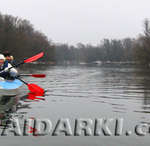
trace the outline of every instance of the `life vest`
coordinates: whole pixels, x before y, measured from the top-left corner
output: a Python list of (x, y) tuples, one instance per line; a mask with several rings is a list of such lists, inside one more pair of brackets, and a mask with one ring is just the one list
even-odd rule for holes
[[(1, 74), (0, 72), (0, 77), (3, 77), (5, 79), (9, 79), (10, 77), (10, 76), (9, 72), (2, 72)], [(0, 71), (2, 71), (6, 68), (8, 67), (8, 61), (5, 61), (3, 65), (0, 69)]]
[(0, 67), (0, 71), (1, 71), (8, 67), (8, 61), (5, 61), (2, 67), (1, 69)]

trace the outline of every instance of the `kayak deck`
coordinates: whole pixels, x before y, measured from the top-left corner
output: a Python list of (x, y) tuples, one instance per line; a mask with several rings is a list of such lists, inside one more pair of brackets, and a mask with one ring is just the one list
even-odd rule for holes
[(18, 87), (22, 86), (22, 82), (17, 79), (16, 79), (12, 81), (9, 80), (5, 81), (1, 81), (0, 84), (0, 89), (12, 90), (13, 89), (20, 88)]
[(0, 95), (8, 96), (7, 95), (9, 96), (18, 94), (18, 91), (19, 89), (23, 84), (20, 80), (16, 79), (12, 81), (10, 80), (8, 80), (0, 81)]

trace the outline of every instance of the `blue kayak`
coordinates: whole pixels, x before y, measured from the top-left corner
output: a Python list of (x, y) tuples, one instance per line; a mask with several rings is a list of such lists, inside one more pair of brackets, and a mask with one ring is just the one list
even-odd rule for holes
[(11, 80), (1, 80), (0, 83), (0, 95), (4, 96), (8, 96), (17, 95), (18, 93), (19, 88), (24, 84), (19, 80), (17, 79), (14, 80), (13, 81)]

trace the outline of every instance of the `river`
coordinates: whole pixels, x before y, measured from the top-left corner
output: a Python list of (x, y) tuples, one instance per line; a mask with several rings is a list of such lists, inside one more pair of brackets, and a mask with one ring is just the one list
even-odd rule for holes
[[(66, 136), (63, 132), (56, 136), (51, 135), (51, 134), (43, 136), (0, 136), (2, 146), (8, 145), (17, 146), (34, 145), (55, 146), (59, 145), (64, 146), (68, 145), (71, 146), (111, 146), (123, 146), (146, 145), (150, 144), (149, 139), (149, 131), (150, 121), (149, 117), (150, 113), (150, 71), (131, 67), (115, 67), (111, 66), (107, 67), (93, 66), (45, 66), (41, 67), (35, 66), (37, 67), (28, 67), (28, 70), (24, 68), (20, 71), (27, 73), (44, 73), (48, 76), (44, 78), (22, 77), (26, 82), (37, 84), (47, 90), (45, 97), (45, 100), (27, 100), (21, 95), (12, 101), (9, 106), (7, 101), (1, 104), (4, 108), (3, 112), (6, 112), (9, 117), (30, 118), (49, 119), (53, 125), (52, 129), (54, 130), (59, 119), (69, 119), (72, 132), (72, 136)], [(79, 136), (74, 135), (75, 131), (74, 124), (77, 119), (81, 120), (92, 119), (94, 127), (95, 119), (123, 119), (123, 131), (121, 135), (117, 137), (112, 131), (112, 136), (105, 136), (102, 132), (99, 136), (95, 136), (93, 132), (91, 136), (85, 136), (84, 132)], [(148, 126), (142, 130), (147, 132), (146, 136), (140, 136), (134, 132), (136, 125), (145, 124)], [(116, 127), (110, 126), (109, 127), (111, 131)], [(9, 108), (11, 108), (11, 112), (9, 114)], [(22, 93), (26, 90), (27, 89), (23, 89)], [(126, 131), (130, 131), (128, 135)]]

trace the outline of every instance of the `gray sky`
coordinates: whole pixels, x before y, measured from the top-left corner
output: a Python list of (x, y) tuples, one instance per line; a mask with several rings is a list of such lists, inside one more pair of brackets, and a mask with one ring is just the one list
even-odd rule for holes
[(143, 29), (143, 22), (145, 18), (150, 18), (150, 0), (5, 0), (0, 2), (0, 10), (2, 14), (10, 14), (14, 16), (18, 16), (24, 18), (28, 20), (33, 24), (35, 28), (41, 31), (47, 35), (51, 39), (55, 42), (74, 44), (80, 42), (85, 43), (98, 44), (103, 38), (107, 38), (111, 39), (116, 38), (137, 37), (139, 33), (142, 33)]

